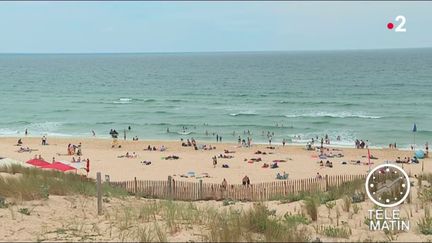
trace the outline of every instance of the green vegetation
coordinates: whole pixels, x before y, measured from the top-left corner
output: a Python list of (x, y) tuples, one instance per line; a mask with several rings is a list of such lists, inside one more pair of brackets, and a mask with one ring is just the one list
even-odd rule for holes
[(326, 226), (321, 229), (321, 233), (329, 237), (338, 238), (344, 238), (348, 239), (351, 236), (352, 232), (350, 228), (344, 227)]
[(26, 215), (30, 215), (31, 212), (30, 211), (28, 208), (21, 208), (17, 211), (20, 213)]
[(304, 226), (311, 222), (302, 214), (292, 215), (285, 214), (283, 217), (278, 217), (273, 210), (269, 210), (266, 206), (260, 203), (253, 204), (253, 207), (247, 210), (236, 210), (230, 207), (219, 208), (209, 207), (198, 207), (191, 203), (167, 201), (155, 201), (153, 202), (146, 202), (138, 206), (130, 206), (124, 205), (113, 209), (114, 213), (104, 215), (109, 222), (113, 222), (112, 226), (112, 231), (114, 235), (120, 235), (126, 241), (140, 241), (144, 242), (155, 241), (166, 242), (168, 235), (172, 235), (182, 231), (187, 231), (195, 228), (194, 232), (197, 232), (196, 228), (200, 228), (201, 234), (200, 241), (219, 242), (234, 242), (255, 241), (278, 242), (302, 242), (309, 241), (310, 232)]
[(325, 204), (328, 202), (336, 200), (341, 198), (347, 195), (353, 198), (352, 202), (359, 202), (364, 201), (365, 194), (364, 190), (364, 179), (357, 179), (349, 182), (345, 182), (338, 186), (329, 187), (327, 192), (315, 191), (303, 191), (295, 194), (291, 194), (283, 197), (277, 197), (272, 199), (279, 200), (283, 203), (288, 203), (296, 201), (304, 200), (310, 197), (314, 197), (319, 199), (320, 204)]
[(310, 217), (313, 220), (311, 221), (316, 221), (318, 217), (318, 215), (319, 199), (316, 197), (309, 197), (304, 200), (304, 207), (306, 211), (306, 212)]
[[(1, 166), (0, 171), (16, 175), (13, 177), (4, 177), (0, 176), (0, 196), (5, 197), (15, 198), (23, 200), (28, 200), (47, 199), (51, 195), (66, 195), (77, 194), (91, 196), (96, 195), (95, 181), (92, 179), (86, 178), (76, 174), (59, 172), (60, 171), (44, 170), (32, 167), (29, 168), (18, 165), (13, 165), (9, 166)], [(106, 196), (120, 197), (128, 195), (128, 193), (121, 189), (103, 183), (103, 190)]]
[(417, 224), (418, 224), (419, 229), (420, 233), (424, 234), (425, 235), (432, 235), (432, 218), (430, 215), (430, 210), (427, 206), (425, 209), (425, 213), (424, 217), (421, 218)]

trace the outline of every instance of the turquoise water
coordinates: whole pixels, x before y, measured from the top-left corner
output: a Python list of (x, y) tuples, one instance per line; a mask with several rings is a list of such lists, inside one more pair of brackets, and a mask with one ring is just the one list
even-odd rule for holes
[[(432, 49), (406, 49), (406, 50), (298, 52), (146, 54), (130, 54), (0, 55), (1, 109), (0, 136), (21, 136), (26, 128), (33, 137), (45, 134), (52, 136), (91, 136), (91, 129), (99, 136), (109, 137), (108, 131), (113, 128), (120, 132), (128, 126), (132, 127), (127, 137), (137, 136), (141, 139), (165, 139), (176, 140), (184, 136), (177, 134), (185, 125), (192, 133), (187, 136), (202, 140), (214, 140), (213, 132), (221, 135), (226, 142), (236, 142), (239, 134), (244, 137), (243, 132), (249, 129), (255, 142), (267, 142), (267, 131), (274, 132), (273, 142), (280, 142), (283, 137), (294, 143), (303, 143), (311, 137), (329, 135), (333, 143), (341, 145), (352, 145), (355, 139), (368, 139), (372, 146), (385, 146), (396, 141), (399, 146), (406, 146), (413, 142), (412, 124), (417, 123), (416, 143), (420, 145), (432, 139)], [(299, 134), (300, 140), (289, 140)], [(337, 136), (341, 136), (341, 141), (335, 141)]]

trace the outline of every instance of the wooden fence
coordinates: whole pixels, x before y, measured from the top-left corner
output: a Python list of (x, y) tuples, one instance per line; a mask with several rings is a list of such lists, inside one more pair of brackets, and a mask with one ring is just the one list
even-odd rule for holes
[(333, 176), (326, 176), (321, 179), (308, 179), (286, 180), (277, 181), (252, 184), (250, 186), (246, 186), (239, 184), (230, 184), (225, 190), (221, 184), (211, 183), (205, 183), (201, 180), (194, 182), (177, 181), (168, 176), (168, 180), (162, 181), (137, 180), (117, 182), (109, 182), (111, 185), (120, 187), (135, 195), (151, 198), (170, 199), (187, 201), (204, 200), (220, 200), (227, 199), (253, 201), (269, 200), (306, 191), (312, 192), (327, 191), (329, 187), (339, 186), (343, 183), (359, 179), (365, 179), (367, 175), (337, 175)]

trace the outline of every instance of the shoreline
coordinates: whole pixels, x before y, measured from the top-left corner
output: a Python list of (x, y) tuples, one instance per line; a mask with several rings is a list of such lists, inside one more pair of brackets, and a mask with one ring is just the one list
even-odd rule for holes
[[(112, 137), (108, 136), (77, 136), (73, 135), (67, 136), (62, 136), (44, 135), (48, 138), (57, 139), (95, 139), (108, 140), (112, 141)], [(0, 139), (5, 138), (9, 139), (13, 138), (17, 139), (22, 138), (41, 139), (43, 135), (12, 136), (8, 135), (3, 135), (5, 136), (0, 136)], [(149, 138), (151, 139), (140, 139), (137, 141), (142, 142), (180, 142), (180, 138), (176, 139), (177, 140), (171, 139), (155, 139)], [(324, 147), (343, 148), (352, 149), (356, 149), (353, 142), (353, 145), (343, 144), (339, 144), (324, 144)], [(209, 144), (207, 143), (216, 144), (229, 144), (238, 145), (238, 142), (227, 142), (225, 141), (221, 142), (217, 142), (212, 140), (195, 139), (202, 143)], [(298, 143), (286, 142), (286, 146), (298, 146), (303, 147), (307, 145), (307, 143)], [(388, 147), (384, 146), (369, 146), (370, 149), (389, 149)], [(406, 151), (412, 150), (410, 147), (398, 147), (397, 150)], [(268, 143), (264, 142), (254, 142), (253, 145), (269, 145)], [(283, 146), (282, 142), (272, 142), (271, 146), (272, 145), (279, 146)], [(125, 141), (122, 137), (119, 136), (118, 141)], [(132, 141), (130, 137), (126, 141)], [(188, 139), (187, 137), (183, 139)], [(420, 149), (418, 146), (417, 149)], [(422, 146), (421, 149), (424, 149)]]

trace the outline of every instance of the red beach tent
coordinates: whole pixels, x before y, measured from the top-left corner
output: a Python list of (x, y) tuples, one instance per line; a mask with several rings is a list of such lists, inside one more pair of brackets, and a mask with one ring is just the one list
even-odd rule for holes
[(50, 165), (51, 164), (43, 160), (37, 159), (32, 159), (26, 162), (26, 163), (30, 164), (34, 166), (41, 167)]
[(58, 162), (50, 163), (43, 160), (36, 159), (32, 159), (26, 162), (27, 163), (37, 167), (48, 169), (53, 169), (65, 172), (66, 171), (72, 170), (76, 170), (76, 168), (65, 164), (60, 162)]
[(41, 166), (41, 168), (44, 168), (53, 169), (65, 172), (66, 171), (72, 170), (76, 170), (76, 168), (62, 163), (60, 162), (55, 162), (51, 164), (50, 164)]

